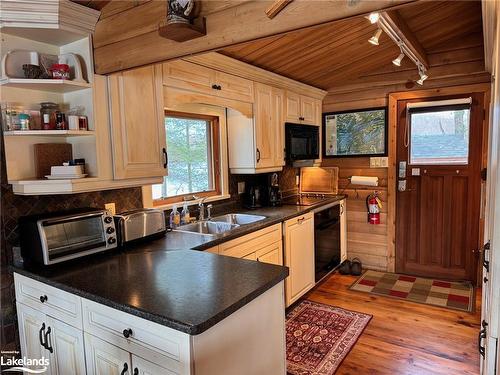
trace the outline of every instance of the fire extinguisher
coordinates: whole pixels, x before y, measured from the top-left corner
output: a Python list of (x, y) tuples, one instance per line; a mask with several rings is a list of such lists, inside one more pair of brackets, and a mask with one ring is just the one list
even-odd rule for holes
[(382, 205), (377, 192), (372, 193), (374, 194), (369, 194), (366, 199), (366, 203), (368, 212), (368, 223), (371, 224), (380, 224), (380, 209)]

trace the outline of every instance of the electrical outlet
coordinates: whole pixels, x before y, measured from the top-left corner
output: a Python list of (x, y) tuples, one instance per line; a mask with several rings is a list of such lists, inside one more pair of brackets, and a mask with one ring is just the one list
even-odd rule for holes
[(387, 168), (388, 166), (388, 157), (382, 157), (380, 158), (381, 162), (380, 163), (380, 167), (382, 167)]
[(116, 214), (116, 210), (115, 203), (113, 202), (111, 203), (106, 203), (105, 205), (105, 209), (109, 211), (112, 215), (114, 215)]
[(243, 194), (245, 191), (245, 183), (244, 181), (242, 182), (238, 182), (238, 194)]

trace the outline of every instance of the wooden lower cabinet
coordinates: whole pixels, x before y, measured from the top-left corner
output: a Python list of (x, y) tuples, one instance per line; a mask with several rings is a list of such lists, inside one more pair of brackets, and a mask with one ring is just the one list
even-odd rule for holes
[(314, 217), (312, 212), (304, 215), (285, 221), (283, 227), (285, 242), (284, 241), (285, 266), (289, 267), (289, 275), (285, 282), (286, 306), (290, 306), (315, 285), (314, 245)]
[(32, 308), (21, 303), (17, 302), (17, 306), (19, 327), (21, 348), (22, 354), (28, 358), (39, 359), (43, 357), (49, 360), (48, 370), (43, 374), (58, 375), (64, 375), (69, 374), (82, 375), (86, 374), (84, 348), (83, 332), (82, 331)]

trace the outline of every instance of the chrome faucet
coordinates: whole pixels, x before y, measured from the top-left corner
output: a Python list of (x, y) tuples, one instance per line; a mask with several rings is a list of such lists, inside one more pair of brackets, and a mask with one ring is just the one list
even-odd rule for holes
[[(205, 220), (205, 207), (204, 202), (206, 199), (206, 197), (202, 198), (201, 198), (198, 205), (199, 209), (199, 221), (201, 221)], [(209, 215), (210, 217), (210, 212)]]
[(211, 210), (213, 206), (212, 204), (208, 204), (207, 207), (207, 220), (211, 220), (212, 216), (211, 218)]

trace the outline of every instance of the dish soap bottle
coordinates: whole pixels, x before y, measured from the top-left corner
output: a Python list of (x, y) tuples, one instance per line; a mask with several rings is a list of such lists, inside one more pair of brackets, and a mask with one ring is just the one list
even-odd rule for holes
[(180, 224), (180, 214), (177, 209), (177, 207), (178, 206), (174, 205), (170, 214), (170, 228), (173, 229), (177, 228)]
[(191, 223), (190, 222), (190, 214), (187, 202), (184, 202), (183, 209), (181, 213), (181, 219), (180, 217), (181, 225), (182, 225)]

